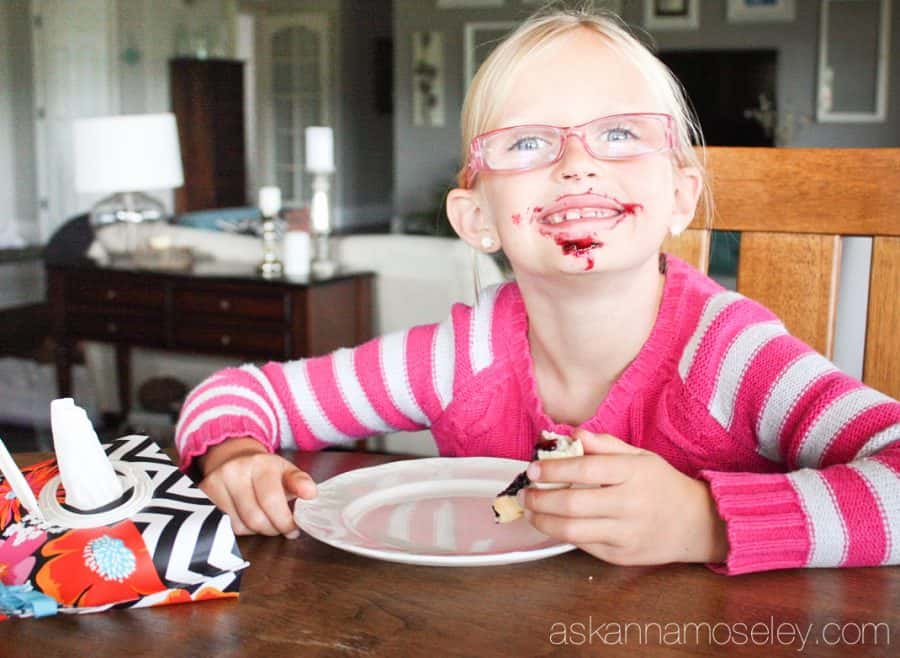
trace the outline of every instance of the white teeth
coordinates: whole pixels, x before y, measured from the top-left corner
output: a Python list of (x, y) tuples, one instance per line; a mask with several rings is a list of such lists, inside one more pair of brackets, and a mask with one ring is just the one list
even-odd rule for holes
[(621, 211), (611, 208), (584, 208), (582, 209), (573, 209), (551, 214), (546, 217), (544, 221), (551, 224), (558, 224), (564, 221), (572, 221), (581, 219), (604, 218), (612, 218), (619, 215)]

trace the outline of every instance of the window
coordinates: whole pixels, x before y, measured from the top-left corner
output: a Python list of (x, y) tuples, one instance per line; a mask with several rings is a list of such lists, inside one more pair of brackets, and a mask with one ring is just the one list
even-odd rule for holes
[(311, 177), (305, 173), (305, 130), (307, 126), (332, 124), (330, 113), (331, 79), (328, 40), (328, 20), (326, 14), (300, 14), (287, 17), (264, 18), (265, 86), (263, 92), (266, 162), (270, 180), (281, 188), (284, 201), (292, 205), (306, 205), (311, 197)]

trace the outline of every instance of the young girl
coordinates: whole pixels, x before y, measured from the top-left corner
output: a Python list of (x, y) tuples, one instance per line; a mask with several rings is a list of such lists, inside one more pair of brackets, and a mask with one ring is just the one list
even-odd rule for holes
[(462, 117), (464, 154), (459, 187), (448, 194), (447, 213), (458, 235), (475, 249), (492, 252), (502, 248), (515, 273), (515, 282), (483, 291), (476, 307), (456, 305), (442, 324), (416, 327), (322, 357), (220, 371), (187, 398), (176, 433), (184, 468), (199, 458), (203, 489), (231, 517), (236, 532), (297, 535), (287, 499), (317, 495), (312, 479), (272, 452), (282, 447), (308, 450), (388, 431), (430, 428), (442, 455), (530, 458), (542, 429), (580, 437), (586, 456), (529, 465), (531, 480), (578, 484), (563, 490), (525, 490), (526, 517), (540, 531), (615, 564), (706, 562), (729, 574), (789, 567), (876, 565), (900, 563), (900, 405), (842, 373), (786, 331), (773, 315), (756, 303), (721, 287), (676, 258), (659, 255), (664, 237), (689, 225), (704, 185), (704, 172), (690, 143), (695, 132), (679, 86), (665, 67), (613, 18), (576, 12), (558, 12), (529, 19), (490, 56), (470, 86)]

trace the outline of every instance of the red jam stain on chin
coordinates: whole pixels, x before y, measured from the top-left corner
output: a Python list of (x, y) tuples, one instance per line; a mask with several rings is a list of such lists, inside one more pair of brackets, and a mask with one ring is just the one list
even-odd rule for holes
[(512, 216), (512, 221), (514, 225), (519, 225), (521, 221), (521, 215), (518, 213), (514, 213)]
[(553, 240), (561, 247), (564, 254), (578, 257), (585, 256), (587, 260), (585, 270), (592, 270), (595, 264), (593, 257), (591, 254), (592, 250), (603, 247), (604, 243), (590, 236), (575, 238), (571, 238), (564, 235), (555, 235)]

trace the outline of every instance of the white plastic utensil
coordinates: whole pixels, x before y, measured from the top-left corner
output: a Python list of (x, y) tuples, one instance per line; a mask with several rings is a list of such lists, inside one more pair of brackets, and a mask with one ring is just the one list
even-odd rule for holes
[(14, 461), (4, 442), (0, 438), (0, 470), (16, 496), (24, 508), (30, 513), (42, 521), (44, 521), (44, 517), (32, 490), (22, 473)]

